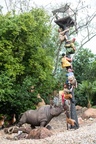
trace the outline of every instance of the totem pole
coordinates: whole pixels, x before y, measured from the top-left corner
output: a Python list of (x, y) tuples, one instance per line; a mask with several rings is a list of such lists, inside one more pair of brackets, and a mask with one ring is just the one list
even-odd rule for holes
[(62, 54), (61, 67), (66, 69), (67, 73), (66, 74), (67, 79), (65, 83), (64, 81), (64, 95), (65, 99), (68, 99), (69, 97), (70, 103), (70, 117), (76, 121), (77, 125), (73, 127), (74, 126), (69, 127), (72, 129), (80, 128), (79, 127), (78, 120), (76, 112), (75, 104), (74, 89), (77, 88), (77, 81), (74, 75), (74, 71), (72, 65), (72, 60), (71, 55), (75, 53), (76, 50), (75, 45), (75, 39), (74, 37), (71, 41), (70, 38), (69, 34), (70, 28), (71, 27), (75, 26), (76, 23), (73, 18), (69, 15), (62, 18), (60, 18), (57, 16), (57, 12), (64, 13), (70, 8), (68, 5), (64, 5), (66, 6), (59, 9), (52, 11), (56, 18), (56, 20), (54, 22), (60, 27), (58, 28), (60, 44), (64, 43), (64, 48), (66, 49), (66, 53), (64, 53)]

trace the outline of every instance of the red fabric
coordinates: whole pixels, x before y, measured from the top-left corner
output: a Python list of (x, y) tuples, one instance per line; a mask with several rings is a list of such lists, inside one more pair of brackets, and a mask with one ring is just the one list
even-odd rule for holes
[(74, 42), (77, 40), (74, 38), (71, 40)]
[(65, 97), (64, 99), (64, 94), (62, 94), (62, 103), (64, 103)]

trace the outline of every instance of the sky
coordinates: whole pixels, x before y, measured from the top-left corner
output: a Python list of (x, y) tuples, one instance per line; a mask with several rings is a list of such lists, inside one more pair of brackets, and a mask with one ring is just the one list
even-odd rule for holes
[[(72, 1), (73, 0), (30, 0), (30, 6), (37, 5), (38, 6), (42, 6), (46, 8), (47, 9), (51, 8), (50, 7), (54, 8), (55, 7), (59, 8), (60, 6), (60, 4), (64, 3), (68, 3)], [(96, 37), (94, 38), (88, 42), (85, 46), (87, 48), (91, 49), (91, 50), (95, 55), (96, 53), (96, 47), (94, 47), (95, 45)], [(83, 2), (90, 5), (91, 9), (90, 13), (92, 10), (94, 11), (96, 9), (95, 5), (96, 7), (96, 0), (82, 0)], [(8, 6), (9, 2), (10, 1), (14, 1), (18, 2), (20, 0), (0, 0), (1, 3), (0, 4), (1, 5), (3, 6), (3, 13), (6, 13), (7, 12), (6, 1)], [(78, 0), (74, 0), (72, 3), (73, 8)]]

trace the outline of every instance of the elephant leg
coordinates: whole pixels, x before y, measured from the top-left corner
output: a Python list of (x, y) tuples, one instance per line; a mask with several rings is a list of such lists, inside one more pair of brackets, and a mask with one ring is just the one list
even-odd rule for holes
[(43, 121), (40, 123), (40, 127), (45, 127), (47, 123), (45, 122), (47, 121)]
[(68, 122), (67, 124), (67, 131), (69, 129)]
[(49, 125), (48, 125), (45, 127), (49, 130), (51, 130), (53, 128)]

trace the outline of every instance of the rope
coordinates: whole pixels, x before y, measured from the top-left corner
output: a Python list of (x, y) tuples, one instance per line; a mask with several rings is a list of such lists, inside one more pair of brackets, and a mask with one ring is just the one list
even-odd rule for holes
[(13, 133), (15, 128), (19, 128), (15, 126), (16, 127), (12, 127), (8, 128), (7, 132), (10, 134), (12, 134)]

